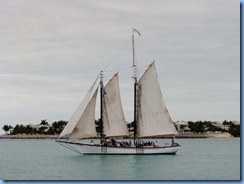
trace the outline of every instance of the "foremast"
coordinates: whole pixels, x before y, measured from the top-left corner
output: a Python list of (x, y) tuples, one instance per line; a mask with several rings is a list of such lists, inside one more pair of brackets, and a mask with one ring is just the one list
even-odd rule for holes
[(104, 132), (103, 128), (104, 129), (103, 117), (104, 105), (104, 96), (105, 90), (104, 92), (103, 77), (103, 71), (101, 71), (100, 74), (100, 142), (102, 145), (102, 141), (103, 142), (105, 138)]

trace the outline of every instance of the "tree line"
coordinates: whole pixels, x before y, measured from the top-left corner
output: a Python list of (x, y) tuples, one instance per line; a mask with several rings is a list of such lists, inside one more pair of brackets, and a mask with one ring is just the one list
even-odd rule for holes
[(228, 121), (224, 120), (222, 124), (225, 125), (229, 125), (229, 129), (227, 130), (220, 127), (215, 126), (212, 121), (197, 121), (195, 122), (189, 121), (188, 124), (189, 127), (191, 132), (196, 133), (204, 133), (209, 131), (212, 132), (218, 131), (221, 132), (227, 132), (234, 136), (235, 137), (240, 137), (240, 125), (235, 125), (232, 121)]
[(46, 119), (45, 120), (41, 120), (41, 123), (33, 126), (29, 125), (26, 126), (21, 124), (20, 125), (18, 124), (14, 127), (13, 127), (10, 125), (4, 125), (2, 129), (6, 132), (7, 135), (8, 131), (10, 135), (23, 134), (32, 135), (36, 134), (49, 135), (55, 135), (60, 134), (67, 123), (67, 121), (62, 120), (53, 122), (50, 126)]
[[(60, 134), (65, 126), (68, 122), (63, 120), (53, 122), (50, 126), (46, 119), (45, 120), (41, 120), (40, 125), (39, 123), (37, 127), (33, 127), (29, 125), (26, 126), (17, 124), (14, 128), (10, 125), (4, 125), (2, 129), (7, 133), (8, 131), (10, 135), (22, 134), (27, 134), (32, 135), (37, 134), (52, 135), (56, 135)], [(191, 132), (196, 133), (204, 133), (208, 131), (214, 132), (217, 131), (223, 132), (227, 132), (234, 136), (235, 137), (240, 137), (240, 125), (235, 125), (232, 121), (228, 121), (224, 120), (223, 125), (229, 125), (229, 129), (227, 130), (216, 126), (210, 121), (198, 121), (194, 122), (190, 121), (188, 122), (188, 126)], [(96, 127), (96, 131), (100, 134), (100, 125), (101, 123), (100, 118), (99, 120), (95, 120)], [(132, 122), (127, 124), (127, 127), (133, 132), (134, 122)]]

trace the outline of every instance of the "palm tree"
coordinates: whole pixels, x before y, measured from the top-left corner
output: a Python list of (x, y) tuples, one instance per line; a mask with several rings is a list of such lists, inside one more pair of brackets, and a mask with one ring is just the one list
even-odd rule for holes
[(48, 125), (47, 119), (44, 119), (43, 121), (42, 119), (40, 125)]
[(12, 127), (11, 125), (4, 125), (2, 129), (5, 131), (5, 134), (8, 134), (8, 131), (13, 128)]

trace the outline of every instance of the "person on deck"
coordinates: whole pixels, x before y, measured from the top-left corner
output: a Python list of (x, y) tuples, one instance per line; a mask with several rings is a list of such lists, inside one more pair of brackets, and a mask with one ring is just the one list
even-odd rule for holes
[(179, 144), (174, 142), (174, 138), (172, 138), (172, 145), (170, 146), (178, 146)]
[(113, 146), (115, 146), (116, 142), (114, 138), (112, 138), (111, 141)]

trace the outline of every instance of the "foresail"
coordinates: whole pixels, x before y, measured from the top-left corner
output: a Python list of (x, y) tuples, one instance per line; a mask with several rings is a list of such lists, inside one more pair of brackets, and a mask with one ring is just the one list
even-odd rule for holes
[(87, 106), (77, 123), (69, 137), (69, 139), (86, 138), (98, 137), (97, 136), (95, 124), (95, 110), (97, 94), (98, 88), (97, 88), (95, 92)]
[(89, 90), (86, 95), (83, 99), (74, 113), (71, 117), (67, 124), (61, 133), (58, 138), (61, 138), (67, 136), (71, 134), (74, 128), (78, 122), (80, 118), (87, 106), (90, 100), (91, 95), (94, 87), (97, 80), (96, 80)]
[(122, 106), (120, 95), (119, 85), (118, 78), (118, 73), (114, 75), (114, 76), (108, 83), (104, 88), (105, 92), (104, 97), (104, 109), (103, 114), (104, 132), (107, 137), (109, 137), (128, 136), (129, 134), (126, 123), (123, 111)]
[(138, 94), (139, 98), (138, 121), (138, 128), (137, 126), (138, 137), (143, 137), (160, 136), (165, 135), (178, 134), (164, 102), (159, 84), (158, 80), (155, 66), (154, 61), (148, 68), (143, 75), (139, 81), (139, 87)]

